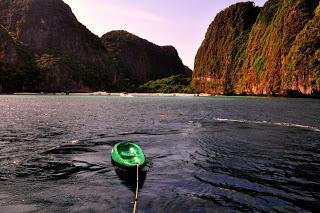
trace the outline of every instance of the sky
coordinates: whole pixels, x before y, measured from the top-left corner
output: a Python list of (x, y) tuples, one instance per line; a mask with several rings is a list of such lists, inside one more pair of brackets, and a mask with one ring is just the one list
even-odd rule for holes
[[(206, 31), (209, 25), (213, 20), (216, 14), (227, 7), (243, 0), (64, 0), (71, 8), (73, 12), (81, 23), (85, 25), (91, 31), (97, 35), (101, 36), (106, 33), (113, 30), (125, 30), (147, 40), (159, 45), (173, 45), (177, 50), (184, 64), (193, 69), (194, 65), (194, 59), (198, 49), (205, 36)], [(252, 0), (257, 6), (262, 6), (266, 0)]]

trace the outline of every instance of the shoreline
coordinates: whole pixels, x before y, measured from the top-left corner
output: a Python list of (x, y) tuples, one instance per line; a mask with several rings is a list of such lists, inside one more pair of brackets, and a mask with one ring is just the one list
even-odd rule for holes
[(203, 93), (199, 94), (181, 93), (138, 93), (114, 92), (109, 92), (111, 93), (105, 92), (99, 92), (79, 93), (38, 93), (24, 92), (20, 92), (22, 93), (2, 94), (0, 92), (0, 95), (50, 95), (55, 96), (53, 95), (73, 96), (110, 96), (129, 97), (157, 97), (155, 96), (164, 97), (210, 97), (215, 95), (213, 95)]
[(20, 92), (9, 94), (4, 93), (0, 93), (0, 95), (18, 95), (16, 96), (30, 95), (30, 96), (34, 95), (55, 96), (55, 95), (59, 96), (103, 96), (124, 97), (263, 97), (268, 98), (266, 97), (275, 98), (277, 97), (282, 98), (304, 98), (319, 99), (320, 97), (309, 95), (292, 96), (278, 95), (245, 95), (215, 95), (204, 93), (195, 94), (189, 93), (138, 93), (116, 92), (104, 92), (100, 91), (98, 92), (76, 93), (44, 93)]

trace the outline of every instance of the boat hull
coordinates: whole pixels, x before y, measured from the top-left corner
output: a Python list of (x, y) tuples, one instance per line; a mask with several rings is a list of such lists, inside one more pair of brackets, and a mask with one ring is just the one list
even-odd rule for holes
[(137, 164), (141, 167), (145, 166), (147, 162), (146, 158), (141, 148), (137, 145), (133, 143), (127, 142), (123, 142), (115, 145), (112, 151), (111, 157), (113, 162), (118, 166), (123, 168), (127, 170), (136, 169)]

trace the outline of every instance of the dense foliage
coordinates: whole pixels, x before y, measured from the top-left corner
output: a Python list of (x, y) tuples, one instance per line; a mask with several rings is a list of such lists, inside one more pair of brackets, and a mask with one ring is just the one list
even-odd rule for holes
[[(302, 31), (298, 34), (294, 43), (288, 55), (286, 62), (287, 67), (288, 71), (285, 75), (286, 79), (284, 87), (299, 85), (315, 87), (320, 84), (320, 3), (315, 12), (315, 16), (306, 24)], [(303, 78), (300, 77), (303, 76)]]
[(151, 81), (139, 87), (138, 91), (140, 92), (153, 93), (196, 93), (196, 90), (191, 87), (191, 77), (187, 77), (182, 75), (175, 75), (177, 76), (172, 76), (167, 78)]
[[(219, 13), (209, 28), (205, 39), (199, 50), (196, 58), (193, 85), (201, 91), (217, 94), (241, 94), (245, 93), (250, 94), (268, 95), (281, 94), (312, 94), (320, 91), (319, 74), (320, 36), (319, 0), (270, 0), (261, 8), (257, 17), (251, 16), (245, 13), (240, 13), (239, 8), (254, 8), (252, 3), (240, 3), (234, 5)], [(238, 26), (239, 15), (244, 15), (245, 22)], [(247, 32), (241, 30), (243, 25), (248, 26)], [(254, 24), (248, 20), (255, 20)], [(245, 17), (251, 17), (246, 20)], [(237, 32), (236, 37), (234, 32)]]
[(0, 92), (8, 93), (19, 90), (20, 91), (33, 91), (37, 88), (39, 81), (39, 69), (37, 68), (34, 60), (25, 46), (15, 38), (14, 34), (8, 32), (4, 27), (0, 25)]
[(260, 10), (251, 2), (244, 3), (239, 3), (231, 6), (218, 14), (211, 25), (210, 25), (205, 38), (196, 56), (195, 67), (195, 71), (193, 77), (193, 86), (203, 92), (218, 94), (228, 93), (232, 93), (233, 83), (234, 79), (238, 79), (240, 74), (238, 71), (244, 62), (244, 55), (250, 31)]
[(140, 85), (152, 80), (164, 78), (169, 76), (182, 74), (191, 76), (191, 70), (184, 66), (175, 48), (171, 46), (159, 46), (137, 36), (125, 31), (112, 31), (102, 36), (101, 40), (109, 54), (113, 65), (116, 71), (116, 75), (115, 77), (119, 84), (128, 88)]

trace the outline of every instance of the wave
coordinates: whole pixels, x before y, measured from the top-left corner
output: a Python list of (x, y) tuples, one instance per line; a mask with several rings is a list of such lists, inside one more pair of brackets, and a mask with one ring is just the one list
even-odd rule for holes
[(292, 127), (297, 128), (311, 130), (316, 132), (320, 132), (320, 129), (316, 127), (305, 125), (291, 123), (281, 122), (277, 122), (259, 121), (250, 120), (240, 119), (234, 119), (218, 118), (214, 118), (215, 121), (226, 122), (246, 123), (259, 124), (264, 124), (276, 126)]

